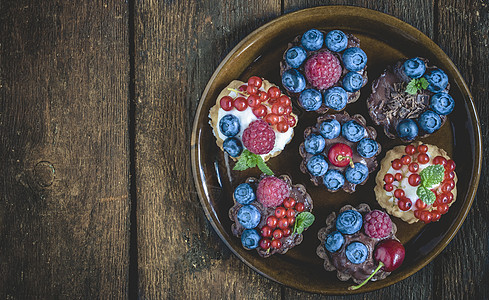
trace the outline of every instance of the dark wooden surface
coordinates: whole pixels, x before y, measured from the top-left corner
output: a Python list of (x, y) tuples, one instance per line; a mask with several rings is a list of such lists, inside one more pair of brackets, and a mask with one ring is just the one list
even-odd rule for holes
[[(157, 299), (197, 298), (206, 299), (320, 299), (328, 297), (301, 292), (279, 285), (257, 274), (238, 260), (223, 244), (206, 219), (195, 191), (191, 173), (189, 144), (192, 122), (200, 96), (213, 72), (225, 55), (244, 37), (258, 27), (279, 16), (299, 9), (321, 5), (352, 5), (366, 7), (390, 14), (418, 28), (436, 42), (456, 64), (471, 89), (481, 120), (484, 146), (488, 146), (489, 50), (489, 3), (485, 0), (436, 0), (262, 1), (54, 1), (0, 0), (0, 165), (3, 171), (0, 175), (0, 299), (124, 299), (128, 298)], [(347, 297), (330, 297), (336, 299), (489, 299), (489, 184), (487, 170), (483, 169), (477, 197), (463, 226), (448, 247), (431, 263), (408, 279), (376, 292)]]

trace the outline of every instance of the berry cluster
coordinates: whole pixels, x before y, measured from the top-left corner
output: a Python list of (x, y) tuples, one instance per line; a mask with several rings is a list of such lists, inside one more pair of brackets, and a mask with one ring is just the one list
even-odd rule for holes
[[(450, 205), (454, 199), (452, 191), (455, 187), (455, 162), (442, 156), (436, 156), (432, 160), (428, 154), (429, 147), (423, 143), (418, 146), (408, 144), (405, 148), (405, 155), (392, 161), (391, 168), (392, 172), (387, 172), (383, 177), (385, 191), (391, 193), (397, 201), (397, 205), (401, 211), (406, 211), (413, 210), (416, 218), (426, 223), (438, 221), (443, 214), (447, 213)], [(430, 181), (428, 188), (425, 188), (427, 182), (423, 182), (423, 170), (430, 166), (442, 166), (438, 175), (425, 175), (424, 181)], [(430, 178), (428, 176), (438, 177), (438, 180)]]
[(283, 133), (296, 125), (297, 121), (295, 117), (291, 115), (292, 109), (290, 97), (282, 94), (279, 88), (275, 86), (270, 87), (267, 91), (263, 90), (262, 85), (262, 79), (256, 76), (253, 76), (249, 78), (247, 83), (242, 85), (235, 92), (239, 95), (235, 98), (228, 96), (223, 96), (220, 100), (220, 106), (223, 110), (228, 111), (235, 109), (239, 111), (244, 111), (249, 108), (250, 108), (256, 117), (264, 120), (277, 130), (279, 132)]

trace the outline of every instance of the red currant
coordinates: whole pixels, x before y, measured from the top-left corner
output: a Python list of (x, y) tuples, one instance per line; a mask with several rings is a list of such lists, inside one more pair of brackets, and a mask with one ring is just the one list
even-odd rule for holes
[(401, 173), (396, 173), (394, 176), (395, 180), (400, 181), (402, 180), (403, 176)]
[(283, 218), (278, 221), (278, 227), (282, 229), (284, 229), (288, 227), (289, 227), (289, 223), (287, 218)]
[(426, 224), (430, 223), (432, 220), (432, 216), (430, 212), (425, 210), (420, 213), (420, 218), (418, 218)]
[(289, 126), (290, 127), (294, 127), (296, 124), (296, 118), (293, 116), (289, 116), (291, 115), (287, 116), (286, 117), (287, 123)]
[(409, 165), (411, 162), (411, 156), (405, 155), (404, 154), (401, 158), (401, 161), (403, 165)]
[(238, 89), (238, 91), (242, 92), (246, 92), (247, 88), (248, 85), (246, 84), (241, 85)]
[(279, 103), (283, 104), (285, 106), (289, 106), (291, 105), (291, 101), (289, 97), (285, 95), (283, 95), (278, 98)]
[(281, 229), (278, 229), (274, 230), (272, 235), (274, 239), (281, 239), (283, 236), (283, 231)]
[(429, 156), (425, 153), (420, 153), (417, 158), (418, 162), (422, 164), (425, 164), (429, 162)]
[(394, 159), (396, 160), (392, 161), (392, 168), (395, 170), (400, 170), (402, 166), (402, 163), (400, 159)]
[(225, 96), (220, 99), (220, 105), (223, 110), (228, 111), (232, 110), (233, 106), (233, 98), (229, 96)]
[(455, 174), (452, 170), (452, 172), (446, 172), (448, 171), (445, 172), (444, 181), (453, 179), (455, 178)]
[(451, 180), (447, 180), (442, 186), (441, 189), (443, 193), (445, 193), (449, 192), (454, 189), (455, 185), (454, 180), (450, 179)]
[(285, 208), (280, 206), (275, 209), (275, 216), (280, 219), (281, 218), (285, 217), (286, 213), (286, 209)]
[(416, 173), (418, 171), (419, 167), (420, 166), (416, 163), (415, 162), (411, 163), (408, 167), (409, 171), (413, 173)]
[(279, 88), (274, 86), (269, 88), (268, 93), (269, 98), (274, 99), (278, 98), (281, 94), (281, 92)]
[(254, 95), (250, 95), (247, 99), (248, 106), (251, 107), (255, 107), (260, 104), (260, 100), (259, 100), (258, 96)]
[(442, 156), (436, 156), (433, 160), (433, 164), (436, 165), (440, 165), (445, 166), (447, 163), (447, 159)]
[(393, 182), (394, 180), (394, 175), (390, 174), (392, 173), (387, 173), (384, 177), (384, 182), (387, 184), (389, 184)]
[(421, 212), (424, 210), (415, 210), (414, 212), (414, 216), (419, 219), (420, 219)]
[(305, 207), (304, 203), (300, 202), (298, 202), (295, 206), (295, 210), (298, 212), (303, 212), (305, 208)]
[(384, 187), (384, 188), (387, 192), (391, 192), (393, 189), (394, 188), (392, 184), (390, 182), (389, 184), (385, 184)]
[(271, 247), (277, 249), (281, 248), (282, 244), (280, 241), (281, 240), (274, 239), (276, 240), (272, 240), (271, 243)]
[(267, 93), (263, 91), (259, 91), (258, 94), (259, 100), (262, 102), (266, 102), (264, 101), (268, 100), (269, 96), (268, 93)]
[(415, 204), (416, 208), (420, 210), (424, 210), (427, 206), (427, 204), (420, 199), (417, 199)]
[(292, 107), (290, 106), (285, 106), (284, 111), (284, 115), (289, 115), (292, 111)]
[(291, 197), (289, 197), (284, 200), (283, 204), (285, 208), (290, 208), (294, 207), (294, 206), (296, 203), (295, 199)]
[(258, 88), (252, 85), (248, 85), (246, 91), (248, 94), (252, 95), (256, 95), (258, 92)]
[(416, 147), (413, 145), (409, 145), (407, 146), (406, 146), (405, 150), (406, 154), (411, 155), (415, 154), (416, 152)]
[(256, 76), (253, 76), (248, 79), (248, 84), (249, 86), (253, 86), (259, 88), (262, 86), (262, 80), (261, 78)]
[(448, 160), (446, 166), (445, 165), (446, 170), (450, 171), (450, 172), (455, 170), (456, 166), (455, 162), (452, 160)]
[(272, 232), (272, 229), (268, 226), (263, 226), (261, 229), (261, 235), (264, 237), (270, 237)]
[(412, 186), (418, 186), (421, 182), (421, 176), (418, 174), (411, 174), (408, 179), (409, 184)]
[(239, 97), (235, 99), (233, 103), (234, 107), (239, 111), (244, 111), (248, 106), (246, 99), (242, 97)]
[(448, 203), (447, 201), (448, 204), (452, 202), (454, 198), (454, 196), (451, 192), (447, 192), (446, 194), (448, 199)]
[(267, 114), (267, 110), (266, 106), (260, 104), (253, 108), (253, 110), (252, 110), (254, 115), (259, 118), (265, 117)]
[(400, 210), (405, 211), (409, 210), (411, 208), (412, 204), (412, 202), (407, 198), (403, 198), (398, 200), (398, 206)]
[(418, 146), (418, 151), (421, 153), (426, 153), (428, 150), (428, 146), (424, 144), (422, 144)]
[(285, 108), (282, 104), (278, 103), (274, 103), (276, 104), (272, 105), (272, 113), (279, 115), (283, 115), (284, 113)]
[(291, 235), (292, 231), (290, 227), (289, 227), (285, 229), (284, 228), (283, 233), (284, 237), (287, 237)]
[(434, 205), (434, 206), (438, 206), (442, 204), (447, 204), (448, 202), (448, 196), (444, 193), (440, 193), (442, 194), (437, 195)]
[(432, 217), (432, 222), (436, 222), (437, 221), (441, 218), (441, 214), (437, 212), (432, 211), (431, 213)]
[(291, 217), (295, 217), (295, 210), (293, 208), (289, 208), (288, 210), (287, 208), (286, 215), (286, 216), (290, 218)]
[(267, 250), (269, 249), (271, 245), (271, 241), (269, 239), (265, 239), (265, 238), (260, 240), (260, 244), (259, 244), (262, 249)]
[(289, 226), (291, 226), (295, 223), (295, 219), (297, 218), (294, 217), (288, 217), (287, 219), (289, 223)]
[(265, 119), (269, 124), (274, 125), (278, 123), (279, 121), (279, 116), (275, 114), (271, 113), (267, 115)]
[(277, 123), (277, 126), (276, 127), (278, 132), (284, 133), (288, 131), (289, 127), (289, 126), (286, 121), (280, 121), (281, 122)]
[(269, 216), (267, 219), (267, 225), (272, 229), (273, 229), (277, 226), (278, 220), (275, 216)]
[(403, 189), (396, 189), (394, 192), (394, 196), (399, 199), (399, 198), (403, 198), (405, 195), (405, 193)]
[(443, 214), (447, 213), (449, 209), (449, 205), (447, 204), (440, 204), (439, 206), (438, 204), (437, 211), (438, 213)]

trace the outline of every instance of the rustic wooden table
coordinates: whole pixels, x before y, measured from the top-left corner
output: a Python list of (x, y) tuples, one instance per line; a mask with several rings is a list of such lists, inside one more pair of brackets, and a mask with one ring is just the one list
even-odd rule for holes
[[(489, 5), (487, 0), (359, 0), (315, 1), (311, 0), (237, 1), (56, 1), (0, 0), (0, 165), (4, 171), (0, 175), (0, 299), (127, 299), (195, 298), (210, 299), (250, 298), (263, 299), (318, 299), (324, 297), (290, 289), (258, 275), (235, 257), (220, 240), (206, 219), (195, 190), (190, 165), (190, 139), (192, 122), (201, 93), (218, 64), (239, 41), (255, 29), (278, 16), (303, 8), (321, 5), (353, 5), (371, 8), (390, 14), (418, 28), (436, 42), (456, 64), (470, 87), (481, 119), (483, 136), (487, 136), (489, 85)], [(408, 279), (377, 292), (333, 299), (489, 299), (489, 177), (484, 167), (477, 197), (463, 226), (446, 249), (431, 263)]]

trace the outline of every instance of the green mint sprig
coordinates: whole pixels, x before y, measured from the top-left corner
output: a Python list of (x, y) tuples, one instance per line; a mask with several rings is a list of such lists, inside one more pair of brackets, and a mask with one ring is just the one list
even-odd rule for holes
[(412, 79), (408, 84), (406, 88), (405, 92), (409, 93), (407, 94), (416, 95), (418, 91), (419, 90), (426, 89), (429, 85), (428, 81), (423, 77), (416, 79)]
[(306, 228), (312, 225), (315, 219), (314, 215), (312, 213), (308, 212), (303, 212), (299, 214), (298, 214), (295, 221), (293, 233), (296, 233), (301, 234), (304, 230)]
[(242, 153), (233, 169), (233, 170), (237, 170), (240, 171), (255, 167), (257, 166), (261, 171), (267, 175), (274, 175), (273, 171), (269, 168), (263, 160), (261, 156), (253, 153), (246, 149), (242, 152)]
[(425, 203), (429, 205), (433, 204), (436, 199), (436, 195), (430, 190), (431, 187), (443, 181), (444, 177), (444, 167), (441, 165), (433, 165), (423, 169), (420, 173), (421, 179), (421, 183), (416, 192), (418, 197)]

